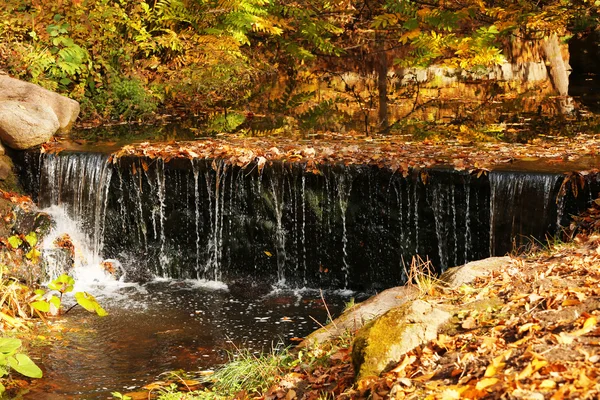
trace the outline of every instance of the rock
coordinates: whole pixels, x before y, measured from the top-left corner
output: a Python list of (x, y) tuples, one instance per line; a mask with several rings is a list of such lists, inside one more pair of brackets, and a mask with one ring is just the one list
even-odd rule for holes
[(396, 365), (406, 353), (420, 345), (436, 338), (440, 327), (447, 323), (453, 315), (453, 310), (421, 300), (414, 300), (389, 311), (382, 316), (363, 327), (357, 334), (353, 344), (352, 359), (359, 380), (370, 376), (377, 376), (388, 368)]
[(11, 158), (7, 155), (0, 155), (0, 190), (11, 192), (23, 192), (19, 182), (18, 177), (15, 171), (13, 162)]
[(376, 295), (344, 312), (341, 316), (337, 318), (330, 324), (310, 334), (304, 341), (299, 344), (299, 347), (307, 347), (318, 345), (340, 336), (349, 331), (354, 332), (361, 328), (368, 322), (382, 315), (386, 312), (416, 298), (419, 294), (418, 289), (412, 286), (402, 286), (388, 289)]
[(481, 260), (470, 262), (462, 266), (451, 268), (446, 271), (440, 276), (440, 280), (446, 283), (451, 288), (457, 288), (465, 284), (471, 283), (478, 277), (486, 276), (495, 271), (509, 266), (511, 262), (511, 258), (508, 255), (503, 257), (491, 257)]
[(54, 112), (59, 124), (59, 128), (62, 132), (66, 132), (71, 128), (78, 116), (80, 111), (80, 107), (78, 102), (43, 88), (37, 85), (9, 77), (10, 76), (0, 74), (0, 102), (9, 101), (15, 101), (47, 106)]
[(7, 145), (14, 149), (21, 150), (37, 146), (50, 140), (59, 127), (59, 121), (51, 108), (44, 104), (37, 104), (18, 101), (2, 101), (0, 104), (0, 139)]

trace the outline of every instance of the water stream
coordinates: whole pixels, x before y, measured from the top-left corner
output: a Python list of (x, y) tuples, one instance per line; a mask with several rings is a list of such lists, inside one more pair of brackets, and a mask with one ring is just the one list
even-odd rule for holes
[[(102, 302), (110, 315), (103, 320), (78, 310), (52, 324), (60, 326), (59, 339), (34, 350), (47, 375), (25, 398), (104, 399), (110, 391), (126, 391), (158, 378), (164, 370), (210, 368), (226, 359), (226, 351), (238, 345), (260, 351), (309, 333), (328, 319), (319, 291), (302, 288), (324, 288), (326, 301), (335, 316), (348, 300), (347, 288), (363, 294), (405, 283), (405, 266), (415, 256), (430, 260), (438, 271), (492, 255), (502, 255), (558, 232), (568, 221), (568, 216), (585, 207), (598, 192), (598, 180), (589, 178), (579, 197), (560, 189), (565, 177), (561, 171), (532, 172), (495, 170), (479, 176), (444, 168), (416, 171), (406, 177), (372, 166), (324, 165), (319, 175), (307, 172), (301, 164), (274, 163), (259, 173), (257, 168), (244, 169), (227, 165), (223, 160), (177, 159), (168, 161), (126, 157), (110, 162), (108, 154), (65, 152), (54, 154), (24, 153), (21, 165), (25, 186), (57, 221), (57, 234), (68, 231), (81, 254), (76, 257), (75, 278)], [(120, 266), (117, 276), (108, 276), (98, 265), (104, 259), (110, 259)]]

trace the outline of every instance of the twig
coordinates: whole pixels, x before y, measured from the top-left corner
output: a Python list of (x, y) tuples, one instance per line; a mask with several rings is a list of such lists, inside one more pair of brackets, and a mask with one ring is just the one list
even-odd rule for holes
[(328, 307), (324, 298), (322, 289), (320, 289), (320, 295), (327, 313), (329, 319), (336, 330), (338, 329)]

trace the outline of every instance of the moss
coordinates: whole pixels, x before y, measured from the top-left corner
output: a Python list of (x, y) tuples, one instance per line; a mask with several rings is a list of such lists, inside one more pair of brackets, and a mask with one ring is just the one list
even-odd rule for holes
[(21, 186), (17, 175), (14, 170), (14, 165), (10, 157), (3, 155), (0, 158), (0, 190), (11, 192), (16, 192), (22, 194), (23, 190)]
[(352, 360), (359, 379), (379, 374), (395, 364), (409, 351), (419, 345), (437, 337), (438, 329), (448, 321), (452, 315), (449, 311), (441, 307), (433, 305), (423, 300), (415, 300), (393, 309), (368, 324), (358, 332), (353, 345)]
[(406, 330), (408, 324), (402, 323), (410, 310), (410, 303), (392, 310), (375, 320), (370, 322), (361, 329), (354, 340), (352, 356), (355, 371), (362, 377), (377, 375), (381, 372), (380, 363), (387, 357), (398, 338), (400, 338)]

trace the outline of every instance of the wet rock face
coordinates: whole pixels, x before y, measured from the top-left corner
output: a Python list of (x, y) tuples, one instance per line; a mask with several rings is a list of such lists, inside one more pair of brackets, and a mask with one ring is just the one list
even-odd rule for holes
[(15, 79), (0, 73), (0, 138), (8, 146), (15, 149), (28, 149), (46, 142), (59, 130), (68, 131), (78, 117), (80, 107), (78, 102), (45, 89), (37, 85)]
[(586, 106), (595, 111), (600, 111), (600, 74), (598, 73), (597, 60), (600, 59), (600, 35), (597, 31), (583, 36), (574, 36), (569, 42), (570, 63), (572, 68), (570, 76), (569, 95), (575, 96)]
[(569, 215), (576, 214), (597, 191), (591, 177), (576, 199), (569, 194), (558, 196), (564, 176), (561, 172), (494, 171), (479, 176), (449, 169), (431, 169), (404, 176), (371, 166), (323, 165), (319, 174), (307, 172), (301, 164), (273, 163), (259, 172), (255, 166), (244, 169), (227, 165), (223, 160), (175, 159), (168, 162), (134, 157), (121, 158), (109, 163), (106, 154), (62, 152), (58, 154), (30, 155), (21, 161), (23, 181), (42, 207), (61, 203), (92, 237), (93, 247), (105, 258), (121, 260), (127, 277), (142, 277), (146, 274), (180, 278), (198, 278), (233, 282), (249, 279), (270, 284), (281, 282), (293, 287), (323, 287), (378, 291), (401, 284), (406, 280), (405, 267), (415, 255), (430, 260), (439, 273), (456, 265), (528, 246), (534, 238), (541, 240), (568, 222)]
[(3, 271), (13, 278), (29, 284), (38, 283), (48, 278), (43, 257), (40, 248), (40, 243), (52, 228), (53, 223), (49, 215), (38, 211), (30, 204), (23, 206), (6, 198), (0, 197), (0, 263), (7, 269)]

